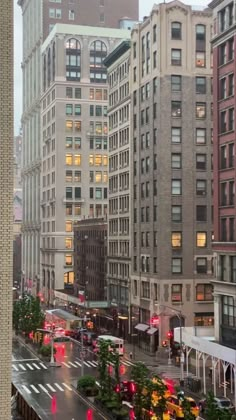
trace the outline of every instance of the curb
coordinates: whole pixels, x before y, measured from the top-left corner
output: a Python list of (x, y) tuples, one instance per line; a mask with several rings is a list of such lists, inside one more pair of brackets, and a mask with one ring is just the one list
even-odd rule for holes
[(22, 338), (18, 336), (14, 336), (14, 339), (19, 342), (25, 347), (29, 350), (30, 350), (33, 355), (37, 358), (43, 361), (44, 363), (45, 361), (40, 354), (36, 353), (34, 349), (33, 349), (27, 344), (26, 344)]

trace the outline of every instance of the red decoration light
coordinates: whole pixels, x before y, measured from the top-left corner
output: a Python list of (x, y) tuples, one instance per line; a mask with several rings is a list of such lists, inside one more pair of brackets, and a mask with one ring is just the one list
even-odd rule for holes
[(120, 369), (119, 367), (120, 373), (122, 375), (124, 375), (126, 371), (126, 369), (124, 365), (120, 365)]
[(137, 389), (136, 384), (134, 382), (130, 382), (130, 391), (131, 393), (135, 393)]
[(107, 369), (108, 367), (108, 372), (111, 376), (113, 369), (111, 365), (110, 365), (108, 365)]
[(131, 409), (129, 413), (129, 418), (130, 420), (134, 420), (135, 418), (135, 414), (133, 409)]
[(90, 409), (88, 409), (87, 414), (87, 420), (93, 420), (93, 411)]
[(56, 397), (54, 394), (51, 401), (51, 410), (52, 414), (55, 414), (57, 411), (57, 404)]
[(172, 337), (172, 332), (170, 331), (168, 331), (167, 335), (168, 339), (171, 339)]

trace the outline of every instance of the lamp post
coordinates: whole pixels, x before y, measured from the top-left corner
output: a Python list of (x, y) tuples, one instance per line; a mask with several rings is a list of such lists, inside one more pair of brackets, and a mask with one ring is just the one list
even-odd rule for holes
[(182, 311), (171, 307), (166, 305), (159, 305), (159, 307), (163, 309), (163, 310), (168, 309), (175, 313), (179, 320), (180, 336), (180, 386), (183, 386), (184, 380), (184, 355), (183, 350), (182, 331)]

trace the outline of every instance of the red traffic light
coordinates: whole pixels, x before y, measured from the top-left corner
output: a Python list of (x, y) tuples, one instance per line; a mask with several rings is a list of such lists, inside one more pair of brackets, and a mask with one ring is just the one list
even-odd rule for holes
[(90, 409), (88, 409), (87, 414), (87, 419), (85, 420), (93, 420), (93, 411)]
[(168, 331), (167, 335), (168, 339), (172, 338), (172, 332), (170, 331)]

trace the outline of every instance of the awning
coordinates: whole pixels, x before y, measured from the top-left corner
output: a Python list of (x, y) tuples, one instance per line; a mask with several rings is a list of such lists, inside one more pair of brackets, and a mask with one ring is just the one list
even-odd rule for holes
[(139, 323), (141, 324), (137, 324), (134, 328), (140, 331), (146, 332), (145, 331), (150, 327), (146, 324), (143, 324)]
[(159, 329), (153, 327), (151, 328), (147, 331), (148, 336), (149, 335), (152, 335), (156, 333), (158, 330)]

